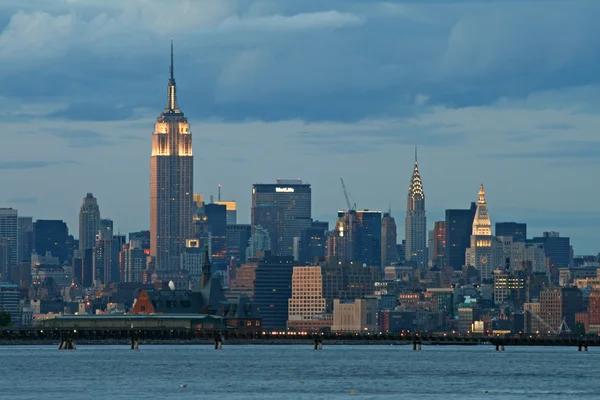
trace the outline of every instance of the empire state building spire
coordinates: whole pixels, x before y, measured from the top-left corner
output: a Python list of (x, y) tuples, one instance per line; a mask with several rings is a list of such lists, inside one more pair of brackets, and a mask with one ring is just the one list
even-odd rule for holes
[(405, 252), (405, 259), (414, 263), (418, 266), (425, 266), (427, 259), (427, 235), (425, 205), (425, 197), (421, 178), (418, 165), (417, 150), (415, 146), (415, 156), (413, 172), (410, 182), (407, 198), (407, 204), (405, 222), (405, 237), (406, 241)]
[(171, 39), (170, 69), (170, 77), (168, 83), (168, 91), (167, 104), (165, 110), (166, 113), (180, 113), (177, 102), (176, 91), (176, 85), (174, 77), (174, 65), (173, 58), (174, 60), (173, 43), (173, 39)]

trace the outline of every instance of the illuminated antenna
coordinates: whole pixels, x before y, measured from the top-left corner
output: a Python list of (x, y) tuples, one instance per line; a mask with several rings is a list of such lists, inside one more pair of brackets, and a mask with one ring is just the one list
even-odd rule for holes
[(170, 68), (170, 79), (174, 79), (174, 71), (173, 52), (173, 37), (171, 37), (171, 43)]

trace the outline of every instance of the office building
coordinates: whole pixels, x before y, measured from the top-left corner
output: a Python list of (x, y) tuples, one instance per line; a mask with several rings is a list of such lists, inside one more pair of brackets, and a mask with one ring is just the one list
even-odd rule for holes
[(409, 186), (405, 221), (405, 238), (406, 242), (405, 253), (405, 260), (413, 264), (418, 267), (423, 267), (427, 266), (427, 232), (425, 202), (425, 198), (422, 181), (420, 175), (418, 165), (417, 154), (415, 148), (415, 157), (413, 173)]
[(13, 252), (14, 248), (13, 244), (11, 240), (7, 238), (0, 238), (0, 281), (12, 282), (12, 270), (17, 266), (13, 262)]
[(248, 245), (246, 249), (246, 260), (252, 258), (257, 257), (258, 253), (266, 251), (271, 251), (271, 242), (269, 232), (260, 225), (255, 227), (254, 228), (254, 232), (248, 241)]
[(229, 225), (233, 225), (237, 224), (237, 202), (235, 201), (222, 201), (218, 200), (215, 204), (219, 205), (223, 205), (226, 206), (226, 224)]
[(116, 281), (119, 278), (113, 276), (114, 272), (114, 265), (117, 261), (112, 258), (114, 257), (113, 246), (114, 243), (111, 229), (103, 229), (98, 232), (95, 245), (93, 249), (92, 261), (93, 263), (93, 284), (98, 285)]
[(19, 263), (24, 262), (29, 262), (31, 259), (31, 254), (33, 250), (33, 221), (32, 217), (18, 217), (18, 261)]
[(514, 242), (524, 242), (527, 238), (527, 227), (526, 223), (506, 222), (497, 222), (495, 225), (495, 236), (502, 236), (504, 237), (511, 236)]
[(293, 268), (292, 283), (292, 295), (288, 302), (288, 316), (287, 327), (296, 331), (313, 332), (321, 330), (323, 328), (331, 327), (332, 322), (331, 315), (326, 315), (326, 300), (323, 296), (323, 288), (321, 267), (317, 266), (297, 266)]
[(548, 288), (540, 292), (540, 311), (539, 315), (544, 322), (542, 329), (546, 329), (547, 325), (553, 329), (549, 333), (558, 332), (563, 332), (567, 330), (563, 323), (563, 319), (570, 331), (575, 327), (575, 314), (581, 311), (583, 306), (583, 300), (582, 293), (578, 288), (564, 287), (562, 288)]
[(299, 261), (303, 263), (313, 263), (317, 260), (322, 260), (327, 254), (327, 243), (329, 231), (329, 223), (325, 221), (313, 221), (310, 227), (302, 231), (300, 256), (299, 257)]
[(79, 250), (85, 250), (93, 248), (95, 244), (96, 236), (100, 229), (100, 212), (97, 200), (92, 193), (87, 193), (80, 208), (79, 217)]
[(19, 305), (19, 286), (17, 285), (6, 282), (0, 282), (0, 311), (6, 311), (10, 313), (11, 318), (11, 322), (15, 323), (16, 325), (20, 325), (21, 315)]
[(226, 230), (227, 259), (235, 265), (238, 266), (246, 262), (246, 250), (248, 247), (248, 243), (251, 236), (251, 226), (248, 224), (234, 224), (232, 225), (227, 225)]
[(181, 255), (181, 266), (182, 270), (188, 273), (191, 282), (199, 282), (202, 278), (204, 259), (206, 248), (202, 248), (199, 240), (195, 239), (191, 239), (186, 242), (186, 247)]
[(479, 271), (482, 280), (489, 280), (493, 278), (492, 273), (496, 266), (495, 265), (493, 245), (494, 240), (492, 235), (491, 222), (489, 217), (485, 195), (485, 191), (482, 184), (479, 191), (479, 199), (477, 203), (477, 208), (473, 222), (470, 246), (466, 251), (466, 265), (474, 267)]
[(61, 220), (37, 220), (34, 224), (34, 249), (37, 254), (45, 255), (48, 252), (59, 259), (60, 264), (62, 264), (69, 260), (69, 253), (68, 246), (69, 236), (67, 224)]
[(253, 228), (260, 225), (269, 232), (273, 254), (284, 256), (293, 256), (294, 250), (294, 241), (299, 242), (303, 230), (311, 226), (311, 189), (310, 184), (305, 184), (300, 180), (284, 180), (278, 178), (275, 184), (254, 184), (252, 190), (252, 224)]
[(0, 238), (5, 239), (8, 247), (10, 248), (10, 262), (11, 266), (17, 264), (18, 260), (18, 220), (18, 212), (16, 209), (8, 208), (0, 208)]
[(342, 210), (338, 212), (338, 217), (333, 231), (328, 240), (327, 249), (328, 257), (334, 257), (343, 262), (359, 261), (356, 258), (358, 235), (358, 227), (356, 210)]
[(355, 249), (355, 259), (352, 261), (358, 261), (369, 266), (381, 266), (382, 221), (382, 215), (381, 211), (367, 210), (357, 210), (356, 214), (358, 229), (358, 234)]
[(130, 232), (129, 235), (129, 241), (136, 241), (141, 248), (145, 250), (150, 250), (150, 231), (144, 230), (145, 231), (134, 232)]
[(569, 268), (572, 264), (572, 249), (570, 243), (570, 238), (566, 237), (561, 237), (559, 232), (544, 232), (542, 237), (535, 237), (527, 242), (534, 243), (539, 243), (543, 245), (546, 257), (549, 258), (550, 266), (557, 269), (564, 268)]
[(333, 324), (331, 328), (332, 332), (357, 332), (365, 333), (378, 331), (377, 308), (377, 298), (364, 298), (362, 299), (344, 300), (334, 299), (333, 306)]
[(397, 252), (397, 229), (395, 221), (390, 212), (383, 214), (382, 222), (381, 247), (381, 252), (382, 268), (393, 264), (398, 261)]
[(446, 241), (445, 264), (455, 270), (461, 270), (465, 263), (466, 250), (470, 244), (470, 239), (472, 232), (473, 221), (477, 207), (475, 202), (472, 202), (470, 209), (447, 209), (445, 215)]
[(192, 223), (194, 210), (193, 203), (193, 169), (192, 136), (187, 119), (179, 108), (176, 95), (176, 85), (174, 76), (173, 53), (173, 46), (171, 42), (171, 56), (170, 77), (168, 84), (167, 104), (164, 111), (157, 119), (152, 137), (152, 150), (150, 170), (150, 221), (151, 243), (150, 249), (159, 277), (162, 271), (176, 271), (180, 269), (181, 254), (186, 244), (186, 239), (191, 239), (193, 234)]
[(429, 254), (431, 262), (432, 267), (436, 268), (441, 270), (445, 265), (446, 243), (446, 225), (445, 221), (436, 221), (434, 224), (434, 229), (432, 232), (431, 245), (429, 249)]

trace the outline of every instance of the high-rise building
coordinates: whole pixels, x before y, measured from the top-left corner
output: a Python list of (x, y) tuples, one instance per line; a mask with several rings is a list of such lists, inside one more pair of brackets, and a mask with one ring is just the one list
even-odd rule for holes
[(206, 218), (204, 222), (207, 224), (208, 231), (210, 232), (210, 249), (211, 267), (213, 271), (224, 270), (227, 264), (227, 257), (226, 253), (227, 247), (226, 239), (227, 223), (227, 216), (226, 205), (211, 203), (203, 206)]
[(226, 207), (226, 221), (227, 225), (233, 225), (237, 224), (237, 203), (234, 201), (218, 201), (214, 204), (223, 205), (227, 206)]
[(303, 230), (301, 240), (301, 247), (299, 260), (303, 263), (314, 263), (315, 260), (322, 259), (327, 255), (327, 244), (329, 227), (329, 223), (325, 221), (313, 221), (310, 227)]
[(291, 297), (288, 301), (288, 316), (287, 327), (298, 331), (311, 332), (319, 331), (321, 328), (331, 327), (332, 323), (331, 314), (326, 315), (326, 300), (323, 296), (323, 291), (322, 272), (320, 266), (297, 266), (293, 268), (292, 281), (292, 293)]
[(485, 191), (482, 184), (478, 193), (479, 197), (477, 204), (477, 208), (473, 222), (470, 246), (466, 251), (465, 259), (468, 266), (475, 267), (480, 273), (482, 280), (488, 280), (493, 278), (493, 272), (495, 265), (493, 246), (494, 239), (492, 235), (491, 223), (487, 207), (487, 203), (485, 197)]
[(445, 222), (446, 232), (446, 245), (445, 264), (455, 270), (461, 270), (465, 263), (466, 250), (470, 244), (470, 238), (472, 231), (472, 227), (475, 214), (477, 207), (475, 202), (472, 202), (470, 209), (448, 209), (445, 214), (446, 216)]
[(327, 249), (328, 257), (336, 257), (339, 261), (344, 262), (358, 261), (356, 258), (356, 251), (358, 239), (358, 227), (356, 210), (338, 210), (338, 216), (334, 230), (328, 239)]
[(16, 209), (8, 208), (0, 208), (0, 238), (6, 239), (7, 245), (10, 249), (10, 259), (11, 265), (17, 265), (18, 259), (18, 212)]
[(246, 262), (246, 250), (248, 246), (248, 242), (251, 236), (251, 226), (248, 224), (236, 224), (232, 225), (227, 225), (226, 230), (227, 242), (227, 256), (229, 261), (233, 260), (234, 264), (238, 266)]
[(33, 221), (32, 217), (18, 217), (18, 263), (31, 261), (31, 255), (33, 248)]
[(527, 242), (535, 243), (539, 243), (543, 244), (546, 257), (550, 259), (550, 266), (556, 268), (567, 268), (572, 266), (572, 251), (570, 243), (570, 238), (566, 237), (561, 237), (559, 232), (543, 232), (543, 237), (535, 237)]
[(79, 219), (79, 250), (83, 251), (94, 247), (97, 233), (100, 229), (100, 212), (97, 200), (92, 193), (87, 193), (80, 208)]
[(446, 243), (446, 225), (445, 221), (436, 221), (434, 225), (432, 245), (429, 251), (431, 256), (432, 266), (436, 267), (440, 269), (445, 265)]
[(255, 226), (260, 225), (269, 232), (273, 255), (290, 256), (294, 254), (294, 241), (299, 242), (303, 230), (311, 226), (311, 189), (310, 184), (303, 184), (301, 180), (288, 180), (278, 179), (275, 184), (254, 184), (252, 191), (252, 217), (253, 234)]
[(427, 266), (427, 232), (425, 202), (425, 198), (422, 181), (419, 173), (416, 149), (415, 150), (415, 157), (413, 173), (410, 183), (407, 198), (407, 205), (405, 223), (405, 238), (406, 242), (405, 253), (405, 260), (414, 264), (419, 267)]
[(66, 263), (64, 262), (68, 260), (68, 245), (69, 237), (67, 224), (61, 220), (37, 220), (34, 224), (34, 251), (40, 255), (46, 255), (49, 251), (53, 256), (58, 257), (60, 264)]
[(114, 225), (113, 220), (106, 218), (101, 218), (99, 222), (99, 229), (97, 230), (109, 230), (113, 232), (114, 232)]
[(186, 240), (192, 238), (192, 220), (194, 211), (193, 202), (193, 168), (192, 137), (187, 119), (179, 108), (177, 101), (173, 62), (173, 46), (171, 42), (171, 55), (170, 78), (168, 82), (168, 92), (166, 108), (157, 119), (152, 137), (152, 145), (150, 187), (150, 210), (151, 254), (154, 258), (157, 272), (179, 270), (180, 266), (180, 256), (186, 246)]
[(510, 236), (512, 237), (514, 242), (524, 242), (527, 238), (527, 227), (526, 223), (506, 222), (497, 222), (495, 225), (495, 236), (501, 236), (505, 237)]
[(370, 266), (381, 266), (382, 220), (382, 215), (381, 211), (367, 210), (356, 210), (358, 229), (358, 237), (356, 249), (356, 256), (355, 260)]
[(562, 288), (548, 288), (540, 292), (540, 311), (539, 315), (545, 323), (544, 326), (549, 325), (555, 331), (560, 331), (564, 320), (571, 331), (575, 325), (575, 314), (581, 311), (583, 304), (582, 293), (578, 288), (572, 287), (564, 287)]
[(130, 232), (129, 235), (129, 241), (135, 241), (140, 245), (142, 249), (147, 250), (151, 249), (150, 248), (150, 231), (145, 230), (145, 231), (134, 232)]
[(255, 227), (254, 228), (254, 232), (251, 236), (248, 241), (248, 245), (246, 249), (246, 260), (253, 258), (257, 256), (258, 252), (263, 251), (271, 251), (271, 244), (269, 232), (260, 225)]
[(398, 261), (397, 252), (397, 229), (395, 219), (391, 215), (391, 213), (384, 213), (382, 221), (381, 250), (382, 267), (388, 266)]
[(114, 255), (113, 248), (114, 241), (113, 240), (112, 230), (108, 229), (100, 229), (97, 235), (96, 242), (93, 251), (93, 281), (95, 285), (103, 284), (114, 281), (113, 272), (113, 266), (115, 262), (113, 258)]
[(10, 239), (6, 238), (0, 238), (0, 282), (3, 281), (8, 282), (12, 281), (12, 270), (17, 266), (12, 262), (13, 258), (12, 256), (13, 250), (13, 245)]
[(129, 282), (140, 283), (142, 282), (143, 272), (146, 267), (146, 255), (144, 254), (144, 250), (141, 244), (135, 240), (128, 243), (122, 251), (121, 256), (123, 260), (123, 282)]

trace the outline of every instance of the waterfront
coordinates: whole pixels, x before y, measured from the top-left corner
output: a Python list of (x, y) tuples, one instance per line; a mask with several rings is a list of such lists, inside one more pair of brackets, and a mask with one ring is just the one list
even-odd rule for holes
[(223, 351), (216, 351), (210, 346), (144, 346), (138, 351), (128, 350), (126, 346), (80, 346), (74, 351), (58, 351), (55, 346), (0, 346), (0, 386), (3, 398), (20, 399), (108, 398), (113, 399), (159, 398), (164, 399), (208, 398), (241, 399), (340, 399), (351, 398), (374, 399), (418, 398), (423, 399), (531, 399), (598, 398), (596, 379), (599, 371), (600, 351), (579, 352), (573, 347), (513, 347), (504, 352), (495, 352), (492, 346), (427, 346), (421, 351), (412, 351), (412, 346), (325, 346), (324, 351), (315, 351), (309, 346), (224, 346)]

